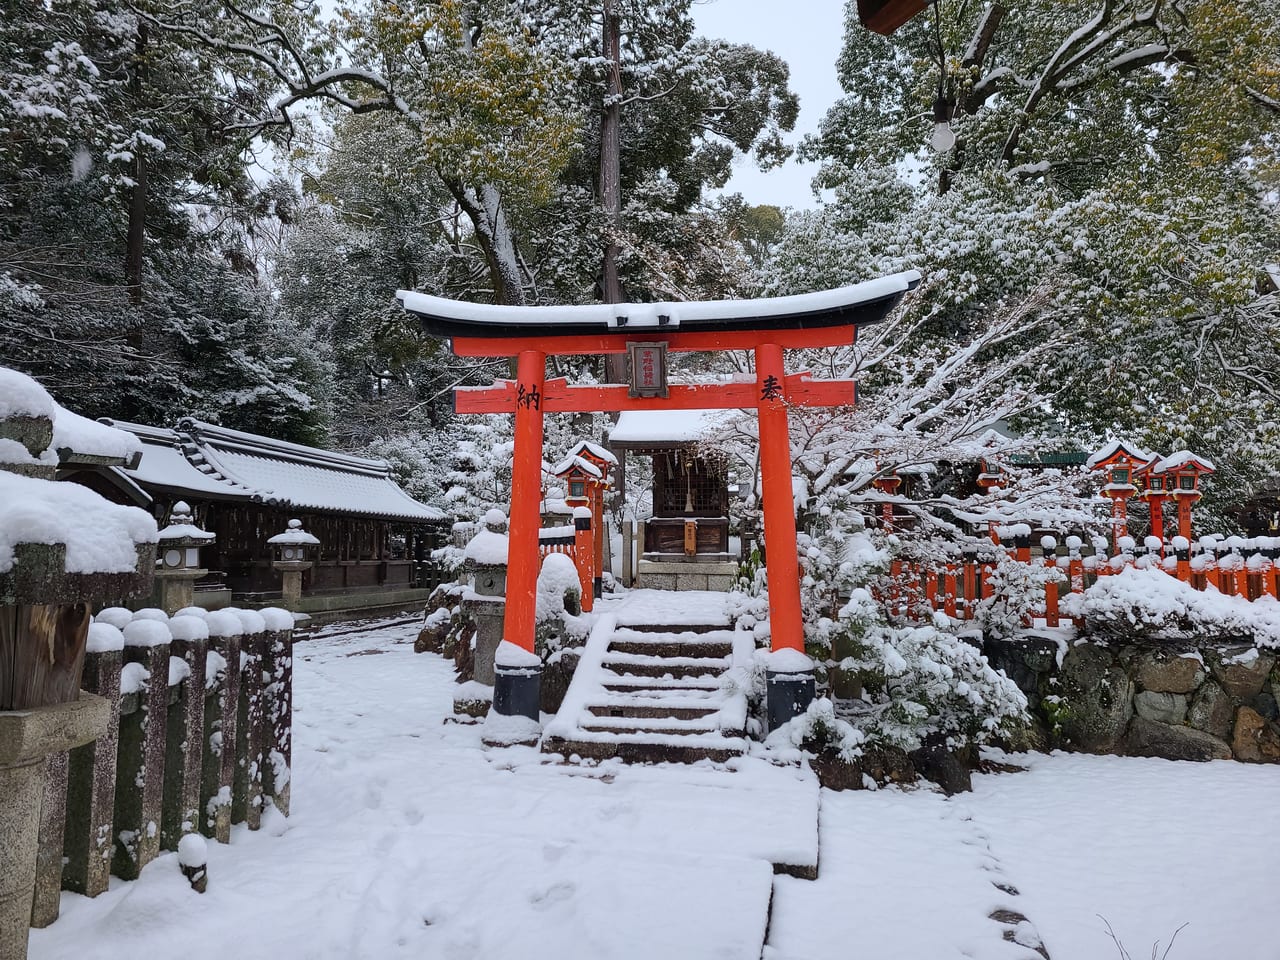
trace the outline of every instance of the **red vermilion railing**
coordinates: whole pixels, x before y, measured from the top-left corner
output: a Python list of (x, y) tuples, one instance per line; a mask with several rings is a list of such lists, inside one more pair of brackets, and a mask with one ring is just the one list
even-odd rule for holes
[(900, 614), (929, 608), (960, 620), (974, 620), (979, 602), (993, 595), (1001, 557), (1035, 567), (1054, 567), (1062, 578), (1045, 581), (1043, 602), (1030, 615), (1052, 627), (1070, 619), (1060, 613), (1061, 599), (1070, 594), (1079, 594), (1104, 577), (1117, 574), (1128, 568), (1157, 569), (1201, 591), (1213, 589), (1225, 595), (1242, 597), (1252, 601), (1265, 597), (1280, 599), (1280, 538), (1231, 538), (1221, 540), (1206, 537), (1195, 548), (1171, 549), (1161, 552), (1082, 555), (1075, 547), (1058, 556), (1054, 543), (1044, 547), (1055, 552), (1033, 555), (1029, 543), (1001, 544), (982, 557), (972, 553), (956, 561), (927, 564), (894, 560), (891, 569), (890, 605)]

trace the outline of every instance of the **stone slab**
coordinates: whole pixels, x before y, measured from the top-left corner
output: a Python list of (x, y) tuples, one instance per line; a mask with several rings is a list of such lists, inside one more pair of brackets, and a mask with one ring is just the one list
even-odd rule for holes
[(105, 699), (82, 691), (79, 699), (69, 703), (18, 711), (0, 712), (0, 767), (43, 758), (49, 754), (68, 750), (94, 740), (106, 727), (111, 707)]

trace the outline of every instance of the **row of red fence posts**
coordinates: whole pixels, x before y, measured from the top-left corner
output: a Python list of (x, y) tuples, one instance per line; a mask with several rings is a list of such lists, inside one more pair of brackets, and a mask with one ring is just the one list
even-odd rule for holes
[(1120, 538), (1121, 553), (1109, 557), (1105, 537), (1094, 538), (1092, 554), (1086, 554), (1080, 537), (1069, 536), (1061, 548), (1054, 536), (1042, 536), (1038, 550), (1032, 549), (1030, 528), (1016, 524), (1011, 535), (993, 537), (993, 546), (981, 551), (976, 547), (965, 550), (958, 558), (934, 566), (894, 560), (891, 567), (891, 611), (910, 616), (922, 606), (959, 620), (973, 620), (980, 602), (991, 597), (996, 589), (992, 578), (1004, 559), (1058, 570), (1058, 578), (1045, 577), (1043, 607), (1039, 612), (1048, 627), (1061, 626), (1060, 601), (1065, 594), (1080, 594), (1101, 577), (1117, 574), (1128, 568), (1159, 569), (1198, 590), (1213, 589), (1225, 595), (1255, 600), (1265, 597), (1280, 599), (1280, 537), (1204, 537), (1194, 544), (1181, 537), (1173, 537), (1167, 546), (1150, 536), (1140, 549), (1131, 538)]

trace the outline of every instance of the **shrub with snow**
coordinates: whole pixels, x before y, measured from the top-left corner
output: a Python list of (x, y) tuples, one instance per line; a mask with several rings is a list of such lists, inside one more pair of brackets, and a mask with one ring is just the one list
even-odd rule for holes
[(1001, 550), (997, 554), (996, 565), (987, 576), (992, 594), (976, 603), (975, 616), (976, 623), (986, 635), (999, 638), (1011, 637), (1021, 631), (1033, 613), (1044, 610), (1046, 583), (1065, 583), (1066, 574), (1056, 566), (1047, 566), (1040, 562), (1021, 562)]
[(948, 618), (938, 615), (933, 624), (893, 627), (884, 620), (879, 607), (865, 590), (855, 590), (848, 604), (840, 611), (835, 630), (844, 632), (839, 647), (850, 652), (838, 665), (861, 679), (862, 698), (841, 704), (846, 718), (873, 744), (913, 750), (931, 735), (941, 735), (950, 747), (986, 742), (1004, 726), (1025, 720), (1026, 699), (1013, 682), (991, 667), (983, 655), (950, 630)]
[(1249, 641), (1263, 647), (1280, 647), (1280, 602), (1268, 597), (1250, 601), (1242, 597), (1225, 595), (1212, 588), (1200, 591), (1160, 570), (1128, 568), (1119, 573), (1101, 577), (1083, 593), (1064, 597), (1061, 610), (1068, 615), (1082, 618), (1087, 632), (1134, 639), (1195, 640), (1202, 642), (1227, 641)]

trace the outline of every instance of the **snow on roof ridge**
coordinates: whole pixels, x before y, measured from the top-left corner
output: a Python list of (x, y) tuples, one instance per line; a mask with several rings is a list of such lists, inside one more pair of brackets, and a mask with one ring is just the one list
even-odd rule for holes
[[(435, 520), (446, 516), (437, 508), (416, 500), (398, 485), (386, 461), (361, 458), (241, 432), (184, 416), (175, 430), (113, 420), (112, 424), (144, 439), (143, 472), (146, 468), (145, 446), (168, 448), (191, 469), (233, 497), (248, 498), (273, 505), (365, 515)], [(336, 479), (321, 483), (317, 494), (315, 474), (298, 474), (298, 485), (271, 481), (272, 475), (268, 469), (266, 484), (251, 468), (255, 464), (273, 464), (351, 478), (345, 483), (357, 485), (353, 488)], [(151, 477), (147, 482), (183, 488), (182, 478), (175, 476), (169, 484)]]
[(1159, 454), (1146, 451), (1134, 444), (1120, 439), (1113, 439), (1091, 455), (1086, 462), (1086, 469), (1092, 469), (1102, 462), (1122, 451), (1131, 456), (1134, 460), (1149, 464), (1160, 458)]
[(354, 471), (390, 476), (392, 466), (385, 459), (366, 458), (235, 430), (185, 416), (179, 422), (179, 429), (191, 435), (202, 447), (223, 446), (233, 449), (239, 447), (245, 448), (235, 452), (258, 456), (268, 454), (276, 458), (285, 458), (340, 467)]

